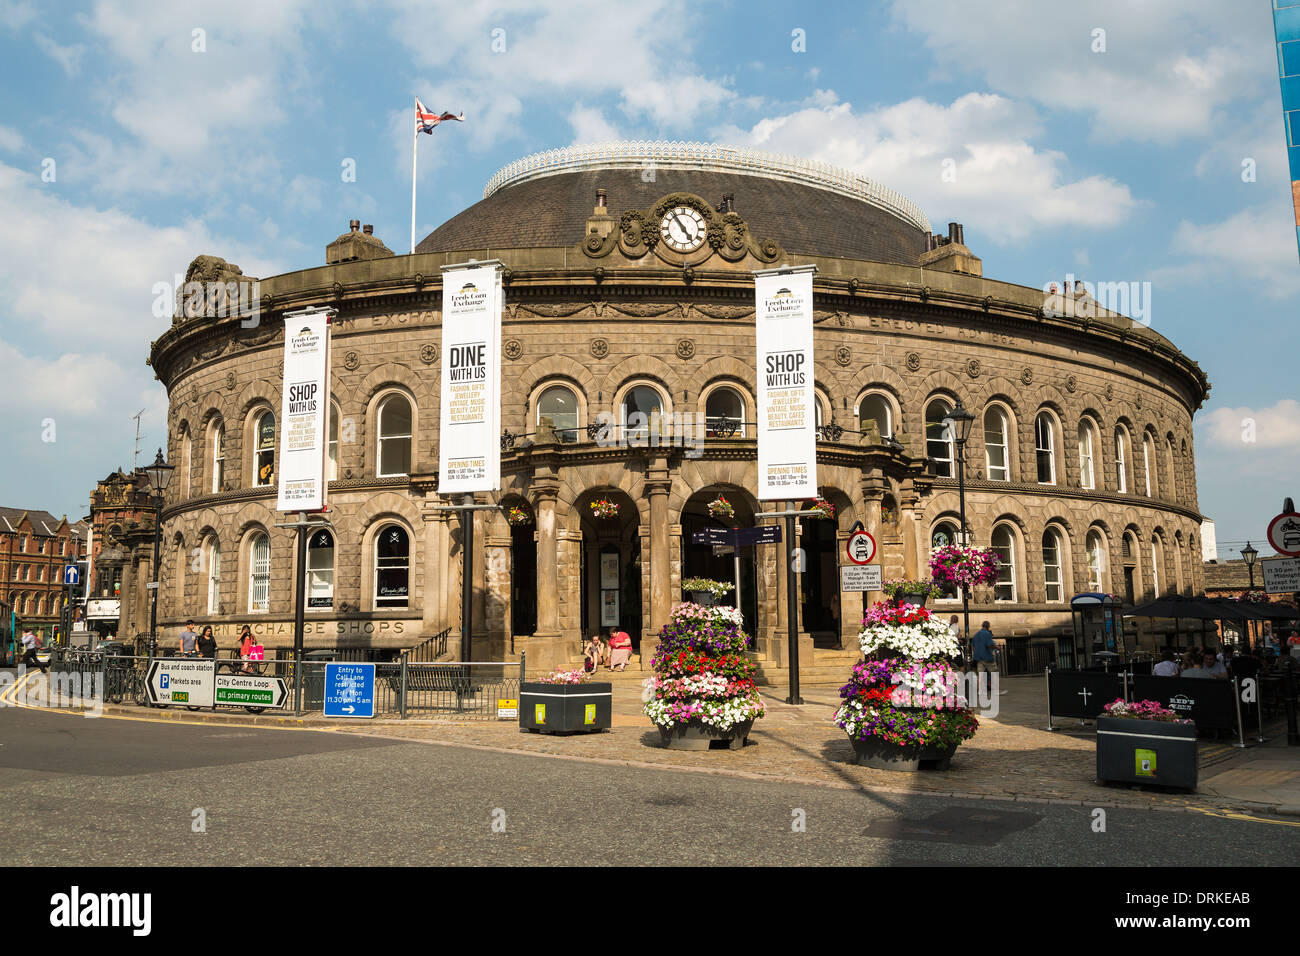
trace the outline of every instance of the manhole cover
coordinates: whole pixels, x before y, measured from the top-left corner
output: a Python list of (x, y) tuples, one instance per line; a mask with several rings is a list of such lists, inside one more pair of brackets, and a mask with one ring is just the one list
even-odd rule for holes
[(984, 846), (994, 846), (1013, 833), (1029, 828), (1042, 817), (1037, 814), (1024, 812), (976, 810), (961, 808), (949, 808), (926, 817), (912, 819), (901, 817), (876, 821), (862, 831), (862, 835), (884, 840), (905, 841), (910, 840)]

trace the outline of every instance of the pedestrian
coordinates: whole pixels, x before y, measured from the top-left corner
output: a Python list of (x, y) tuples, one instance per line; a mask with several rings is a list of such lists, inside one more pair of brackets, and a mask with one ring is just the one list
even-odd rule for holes
[(186, 621), (185, 629), (180, 636), (179, 643), (179, 651), (181, 656), (196, 656), (196, 652), (198, 636), (193, 629), (195, 623), (191, 620)]
[(623, 671), (630, 660), (632, 652), (632, 642), (630, 636), (625, 632), (612, 627), (609, 636), (610, 658), (609, 669)]
[(29, 628), (24, 630), (22, 637), (22, 644), (24, 651), (22, 662), (24, 666), (29, 664), (38, 667), (43, 673), (48, 670), (47, 665), (43, 664), (37, 659), (36, 652), (41, 646), (40, 638)]
[(1154, 665), (1152, 672), (1153, 676), (1170, 677), (1178, 677), (1179, 669), (1172, 649), (1166, 649), (1163, 654), (1161, 661)]
[(213, 633), (213, 629), (211, 625), (205, 625), (197, 641), (197, 648), (200, 656), (206, 658), (215, 659), (217, 651), (217, 643)]
[[(989, 691), (988, 695), (991, 699), (993, 686), (992, 675), (997, 674), (997, 667), (995, 650), (996, 646), (990, 627), (990, 622), (986, 620), (982, 624), (981, 630), (977, 631), (972, 640), (972, 658), (978, 676), (986, 673), (990, 675), (988, 682)], [(999, 694), (1005, 694), (1006, 690), (1000, 690)], [(981, 682), (977, 676), (977, 683)]]
[(253, 673), (251, 661), (252, 648), (257, 644), (251, 632), (251, 627), (246, 624), (241, 628), (240, 639), (240, 645), (238, 651), (240, 659), (244, 662), (241, 669), (242, 673)]

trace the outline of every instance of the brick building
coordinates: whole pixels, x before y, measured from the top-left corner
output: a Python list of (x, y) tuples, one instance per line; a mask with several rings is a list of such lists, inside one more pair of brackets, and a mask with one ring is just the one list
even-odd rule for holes
[(152, 578), (148, 570), (152, 564), (154, 537), (154, 499), (146, 471), (126, 473), (119, 468), (98, 483), (90, 498), (90, 514), (93, 531), (91, 548), (90, 585), (87, 593), (86, 616), (88, 626), (103, 638), (113, 636), (129, 641), (139, 634), (147, 634), (149, 625), (149, 598), (146, 584)]
[[(461, 574), (472, 575), (477, 659), (528, 655), (537, 667), (564, 662), (609, 613), (647, 650), (690, 575), (733, 579), (734, 558), (691, 544), (692, 533), (715, 522), (706, 505), (721, 492), (736, 506), (735, 526), (762, 523), (756, 516), (754, 269), (814, 263), (818, 479), (836, 517), (797, 522), (808, 565), (798, 578), (800, 630), (807, 645), (852, 644), (864, 599), (839, 590), (837, 568), (846, 535), (858, 520), (877, 538), (885, 578), (925, 577), (929, 548), (957, 537), (955, 444), (942, 419), (959, 402), (976, 415), (966, 450), (967, 510), (974, 543), (995, 548), (1005, 561), (1001, 581), (972, 595), (972, 613), (1002, 636), (1048, 637), (1068, 627), (1071, 594), (1106, 590), (1136, 604), (1157, 594), (1200, 592), (1203, 580), (1191, 420), (1210, 388), (1201, 368), (1151, 328), (1100, 308), (1084, 291), (1056, 295), (987, 278), (956, 222), (941, 236), (907, 198), (845, 170), (755, 151), (694, 144), (624, 144), (556, 150), (512, 163), (489, 181), (484, 198), (425, 237), (414, 256), (397, 256), (358, 223), (327, 246), (326, 265), (260, 280), (260, 320), (178, 316), (151, 348), (150, 363), (169, 391), (169, 459), (178, 469), (167, 491), (160, 619), (172, 629), (189, 617), (214, 623), (224, 643), (247, 621), (273, 646), (292, 640), (293, 534), (276, 526), (274, 462), (285, 310), (333, 306), (329, 465), (331, 530), (312, 536), (308, 577), (308, 643), (408, 646), (460, 620)], [(443, 510), (437, 489), (442, 266), (474, 259), (504, 262), (502, 490), (491, 501), (523, 510), (527, 524), (511, 525), (503, 512), (477, 512), (473, 568), (462, 569), (459, 518)], [(740, 554), (741, 609), (764, 662), (779, 667), (785, 653), (786, 579), (781, 547), (755, 547)], [(252, 280), (219, 258), (199, 257), (191, 276), (241, 287)], [(684, 208), (697, 233), (668, 244), (669, 217)], [(703, 424), (694, 446), (669, 433), (684, 412)], [(614, 518), (594, 518), (590, 503), (604, 497), (619, 506)], [(961, 607), (954, 593), (934, 603), (943, 614)]]
[(19, 633), (28, 626), (48, 641), (53, 635), (55, 626), (60, 620), (62, 589), (62, 570), (66, 565), (84, 557), (87, 528), (85, 522), (70, 523), (65, 515), (57, 519), (49, 512), (0, 507), (0, 588), (6, 596), (5, 602), (17, 617)]

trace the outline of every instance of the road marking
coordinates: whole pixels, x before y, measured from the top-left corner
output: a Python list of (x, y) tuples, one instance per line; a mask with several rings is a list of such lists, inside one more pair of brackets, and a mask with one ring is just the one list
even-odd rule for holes
[(1292, 821), (1264, 818), (1238, 812), (1188, 806), (1187, 809), (1210, 816), (1225, 819), (1285, 826), (1286, 827), (1300, 827), (1300, 821)]

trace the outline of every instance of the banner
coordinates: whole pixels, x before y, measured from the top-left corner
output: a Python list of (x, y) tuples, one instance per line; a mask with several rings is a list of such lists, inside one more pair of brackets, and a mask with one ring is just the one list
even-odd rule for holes
[(758, 410), (758, 498), (762, 500), (811, 498), (817, 495), (813, 349), (812, 277), (816, 267), (808, 265), (793, 272), (755, 273)]
[(329, 406), (329, 311), (303, 315), (285, 315), (285, 337), (278, 459), (272, 466), (278, 469), (278, 509), (282, 511), (318, 510), (326, 505), (325, 459), (327, 450), (327, 417)]
[(500, 375), (502, 291), (499, 264), (450, 269), (443, 274), (442, 359), (439, 455), (439, 494), (496, 490), (500, 488)]

